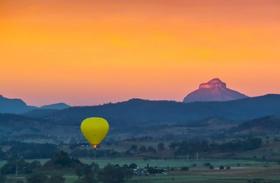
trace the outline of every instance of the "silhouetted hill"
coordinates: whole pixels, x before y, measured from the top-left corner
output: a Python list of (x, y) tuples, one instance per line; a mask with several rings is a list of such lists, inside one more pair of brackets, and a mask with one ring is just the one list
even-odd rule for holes
[(280, 95), (271, 95), (249, 98), (239, 100), (224, 102), (206, 102), (184, 103), (169, 101), (152, 101), (137, 99), (133, 99), (125, 102), (89, 107), (72, 107), (64, 110), (56, 111), (40, 117), (59, 124), (71, 125), (73, 124), (78, 125), (84, 118), (94, 116), (101, 116), (107, 118), (114, 127), (120, 127), (117, 125), (139, 126), (153, 124), (166, 124), (183, 123), (185, 124), (190, 122), (214, 117), (219, 118), (233, 120), (248, 120), (271, 115), (280, 115)]
[(47, 113), (50, 111), (60, 110), (69, 108), (70, 106), (64, 103), (59, 103), (47, 105), (45, 105), (39, 108), (40, 107), (31, 106), (27, 105), (23, 100), (19, 99), (12, 99), (6, 98), (1, 95), (0, 96), (0, 113), (16, 114), (31, 113), (35, 115), (38, 113)]
[(11, 113), (18, 114), (27, 112), (32, 110), (36, 108), (35, 107), (29, 106), (23, 101), (20, 99), (12, 99), (6, 98), (0, 95), (0, 113)]
[(40, 108), (43, 109), (50, 109), (59, 110), (66, 109), (72, 106), (69, 105), (64, 103), (57, 103), (55, 104), (45, 105)]

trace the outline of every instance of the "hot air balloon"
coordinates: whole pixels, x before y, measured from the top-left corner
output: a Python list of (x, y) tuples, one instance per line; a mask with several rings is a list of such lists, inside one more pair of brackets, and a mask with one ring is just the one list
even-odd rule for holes
[(96, 149), (97, 147), (104, 139), (106, 137), (109, 130), (109, 124), (106, 119), (99, 117), (91, 117), (93, 118), (88, 118), (82, 121), (81, 126), (81, 131), (89, 143)]

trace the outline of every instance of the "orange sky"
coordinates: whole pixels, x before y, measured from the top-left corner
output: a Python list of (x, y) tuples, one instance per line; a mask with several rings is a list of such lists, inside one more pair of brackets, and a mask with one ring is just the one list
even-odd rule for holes
[(39, 105), (61, 101), (76, 105), (86, 105), (120, 101), (135, 97), (153, 99), (160, 99), (181, 100), (189, 92), (197, 88), (199, 83), (204, 82), (214, 77), (218, 77), (225, 81), (231, 87), (251, 96), (260, 95), (267, 93), (280, 93), (280, 0), (274, 0), (127, 0), (24, 0), (0, 0), (0, 94), (10, 97), (19, 97), (31, 104)]

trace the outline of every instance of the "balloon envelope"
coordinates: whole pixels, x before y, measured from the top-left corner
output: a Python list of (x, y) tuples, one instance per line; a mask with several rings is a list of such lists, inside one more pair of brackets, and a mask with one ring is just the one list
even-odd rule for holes
[(109, 130), (109, 124), (106, 119), (98, 117), (94, 117), (92, 118), (88, 118), (81, 122), (81, 130), (84, 136), (90, 144), (94, 146), (95, 147), (102, 142), (102, 141), (106, 136)]

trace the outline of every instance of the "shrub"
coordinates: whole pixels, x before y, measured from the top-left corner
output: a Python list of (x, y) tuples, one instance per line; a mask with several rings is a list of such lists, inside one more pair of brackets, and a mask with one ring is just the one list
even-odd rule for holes
[(6, 181), (6, 177), (4, 175), (0, 175), (0, 183), (5, 183)]
[(208, 162), (203, 164), (205, 165), (204, 166), (208, 167), (212, 165)]
[(117, 165), (110, 165), (110, 164), (106, 166), (101, 170), (98, 176), (98, 178), (101, 182), (106, 183), (122, 183), (127, 179), (132, 177), (133, 173), (134, 172), (129, 169), (124, 167), (121, 167)]
[(59, 175), (53, 175), (49, 178), (48, 183), (64, 183), (65, 182), (65, 178), (63, 176)]
[(136, 169), (138, 166), (134, 163), (133, 163), (129, 165), (129, 168), (132, 169)]
[(181, 170), (184, 171), (189, 171), (189, 167), (182, 167)]
[(27, 179), (27, 183), (48, 183), (48, 177), (46, 175), (39, 173), (35, 174), (33, 174), (28, 177)]

